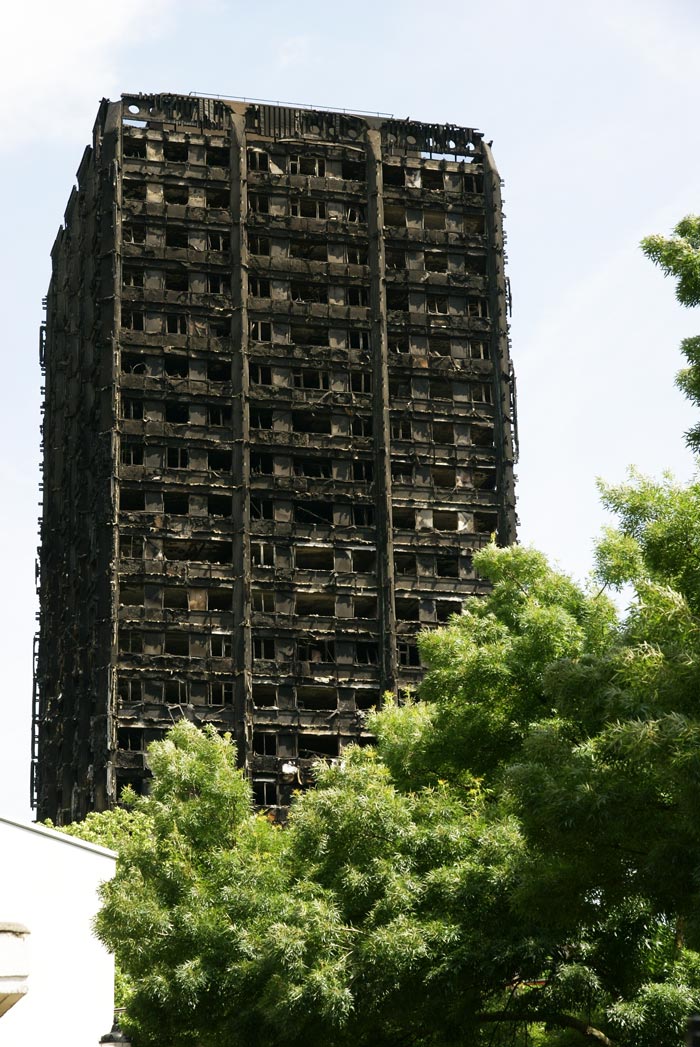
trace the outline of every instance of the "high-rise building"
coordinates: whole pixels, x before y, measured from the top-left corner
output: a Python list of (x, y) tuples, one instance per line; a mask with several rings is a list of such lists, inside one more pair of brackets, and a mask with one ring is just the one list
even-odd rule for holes
[(468, 128), (369, 115), (197, 97), (126, 95), (118, 102), (103, 101), (56, 240), (41, 350), (45, 379), (43, 508), (40, 557), (40, 618), (34, 705), (33, 792), (40, 816), (65, 822), (114, 803), (126, 782), (142, 791), (148, 778), (144, 748), (180, 716), (233, 732), (260, 805), (284, 805), (293, 789), (306, 786), (314, 757), (336, 758), (346, 743), (367, 738), (363, 715), (387, 692), (414, 688), (421, 675), (416, 633), (459, 613), (465, 600), (485, 590), (473, 571), (472, 554), (495, 534), (500, 544), (514, 541), (513, 444), (515, 399), (508, 341), (500, 179), (484, 136)]

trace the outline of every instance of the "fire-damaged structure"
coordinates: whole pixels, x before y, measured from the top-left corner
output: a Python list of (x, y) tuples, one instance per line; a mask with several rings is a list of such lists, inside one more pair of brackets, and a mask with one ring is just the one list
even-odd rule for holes
[(260, 806), (285, 805), (293, 789), (306, 786), (314, 758), (337, 758), (346, 743), (368, 738), (363, 715), (387, 690), (400, 693), (420, 680), (416, 632), (446, 620), (485, 587), (474, 574), (471, 555), (495, 534), (500, 544), (514, 541), (514, 385), (509, 353), (500, 180), (483, 135), (471, 129), (374, 116), (199, 97), (126, 95), (118, 102), (103, 101), (56, 240), (41, 351), (45, 374), (44, 465), (40, 560), (40, 630), (35, 661), (33, 796), (39, 815), (64, 823), (116, 802), (125, 783), (142, 792), (148, 777), (144, 748), (180, 716), (233, 732)]

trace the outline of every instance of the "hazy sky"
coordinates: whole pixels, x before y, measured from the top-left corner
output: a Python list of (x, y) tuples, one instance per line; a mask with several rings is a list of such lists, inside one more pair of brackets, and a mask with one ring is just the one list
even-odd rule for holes
[(668, 232), (681, 216), (700, 211), (700, 75), (700, 8), (695, 0), (595, 0), (573, 5), (556, 0), (443, 0), (438, 4), (400, 0), (332, 5), (318, 1), (241, 3), (236, 0), (120, 0), (119, 4), (27, 0), (4, 11), (0, 63), (1, 275), (4, 294), (0, 442), (3, 503), (0, 731), (0, 813), (27, 818), (32, 639), (35, 627), (34, 563), (37, 541), (40, 377), (37, 347), (41, 308), (50, 273), (49, 253), (101, 98), (139, 91), (214, 93), (391, 113), (396, 116), (476, 126), (492, 143), (503, 179), (510, 276), (513, 290), (512, 349), (518, 382), (520, 539), (541, 548), (579, 578), (590, 570), (592, 540), (604, 521), (594, 485), (597, 476), (620, 481), (630, 463), (653, 475), (668, 467), (685, 479), (694, 469), (682, 437), (696, 416), (673, 386), (680, 338), (700, 332), (700, 315), (676, 305), (672, 285), (642, 257), (637, 242), (648, 232)]

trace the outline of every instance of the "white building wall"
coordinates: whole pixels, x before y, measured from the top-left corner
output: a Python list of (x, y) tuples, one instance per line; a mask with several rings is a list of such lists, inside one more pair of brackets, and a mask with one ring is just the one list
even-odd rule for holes
[(0, 921), (24, 924), (30, 932), (28, 993), (0, 1018), (0, 1047), (97, 1047), (101, 1036), (110, 1031), (113, 1014), (113, 959), (92, 933), (91, 922), (99, 907), (98, 885), (114, 876), (116, 856), (112, 852), (43, 827), (24, 824), (0, 817)]

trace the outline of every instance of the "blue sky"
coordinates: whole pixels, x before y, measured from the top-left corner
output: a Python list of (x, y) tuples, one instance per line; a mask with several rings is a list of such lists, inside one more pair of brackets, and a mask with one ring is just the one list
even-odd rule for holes
[(680, 338), (700, 332), (700, 315), (676, 305), (672, 285), (642, 257), (637, 244), (645, 233), (668, 231), (683, 214), (700, 212), (700, 77), (700, 10), (694, 0), (595, 0), (575, 5), (553, 0), (419, 3), (408, 0), (333, 6), (313, 0), (298, 3), (155, 0), (108, 5), (80, 0), (30, 0), (5, 12), (0, 71), (0, 163), (3, 213), (0, 261), (4, 306), (0, 424), (0, 472), (3, 494), (2, 696), (0, 700), (0, 812), (27, 818), (31, 647), (35, 626), (34, 563), (37, 541), (40, 377), (36, 333), (50, 272), (49, 254), (100, 99), (137, 91), (204, 92), (391, 113), (397, 116), (474, 126), (486, 133), (503, 177), (510, 274), (513, 292), (513, 357), (518, 380), (521, 457), (518, 488), (521, 541), (536, 545), (581, 579), (590, 570), (592, 539), (606, 520), (597, 500), (595, 477), (621, 481), (629, 463), (657, 476), (665, 467), (686, 479), (695, 467), (682, 438), (696, 415), (673, 386)]

